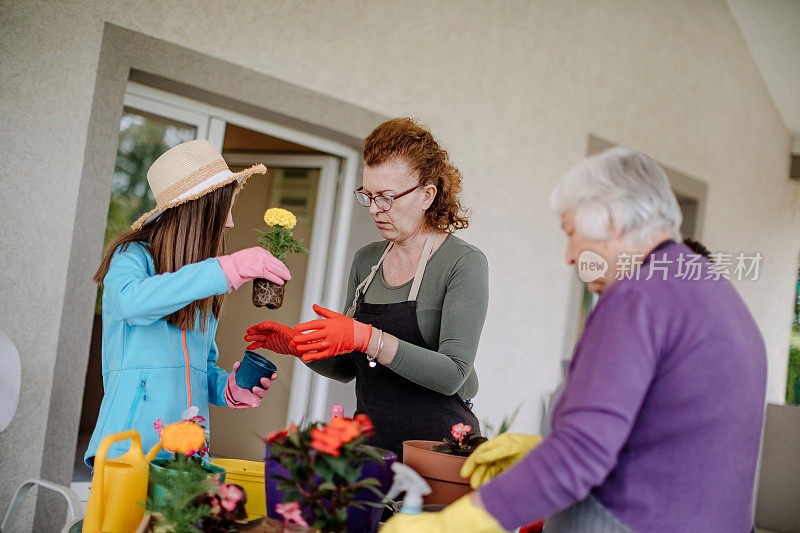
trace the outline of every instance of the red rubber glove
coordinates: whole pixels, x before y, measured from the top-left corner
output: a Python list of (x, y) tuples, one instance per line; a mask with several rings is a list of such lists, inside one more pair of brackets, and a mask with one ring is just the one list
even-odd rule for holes
[(297, 325), (295, 329), (299, 333), (294, 336), (293, 341), (303, 361), (307, 362), (354, 351), (366, 351), (372, 332), (372, 326), (355, 320), (349, 317), (314, 304), (313, 309), (322, 318)]
[(272, 321), (268, 321), (252, 326), (247, 330), (244, 340), (252, 343), (246, 347), (249, 350), (263, 348), (277, 353), (296, 356), (300, 355), (292, 341), (293, 337), (298, 333), (295, 329)]

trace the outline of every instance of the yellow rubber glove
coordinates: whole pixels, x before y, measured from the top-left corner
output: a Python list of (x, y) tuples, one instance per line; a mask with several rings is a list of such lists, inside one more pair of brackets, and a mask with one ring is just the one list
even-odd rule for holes
[(444, 533), (448, 532), (499, 533), (506, 531), (488, 512), (472, 504), (470, 500), (470, 495), (466, 495), (438, 512), (426, 512), (414, 515), (408, 514), (399, 514), (389, 519), (379, 533)]
[(465, 478), (470, 478), (470, 485), (474, 489), (489, 481), (507, 468), (520, 460), (541, 442), (542, 438), (537, 435), (531, 435), (503, 433), (479, 446), (467, 459), (461, 469), (460, 475)]

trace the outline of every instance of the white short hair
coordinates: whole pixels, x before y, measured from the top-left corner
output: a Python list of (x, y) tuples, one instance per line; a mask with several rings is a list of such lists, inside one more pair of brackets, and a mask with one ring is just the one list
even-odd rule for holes
[(604, 240), (610, 238), (616, 228), (624, 238), (637, 241), (646, 239), (659, 230), (664, 230), (679, 241), (682, 216), (678, 203), (663, 169), (651, 159), (643, 154), (626, 148), (614, 148), (584, 159), (565, 174), (551, 195), (551, 206), (558, 215), (574, 209), (576, 229), (590, 238)]

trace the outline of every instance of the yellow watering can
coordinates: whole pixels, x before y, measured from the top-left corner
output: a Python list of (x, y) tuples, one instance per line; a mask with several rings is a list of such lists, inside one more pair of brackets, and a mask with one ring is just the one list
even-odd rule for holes
[[(145, 508), (141, 504), (146, 501), (148, 484), (148, 465), (161, 449), (161, 443), (156, 444), (145, 457), (143, 452), (139, 433), (135, 429), (106, 436), (98, 448), (94, 462), (94, 473), (83, 526), (83, 533), (94, 533), (100, 531), (108, 533), (127, 533), (136, 531), (144, 515)], [(106, 456), (111, 444), (131, 439), (131, 446), (125, 454), (119, 457), (107, 460)]]

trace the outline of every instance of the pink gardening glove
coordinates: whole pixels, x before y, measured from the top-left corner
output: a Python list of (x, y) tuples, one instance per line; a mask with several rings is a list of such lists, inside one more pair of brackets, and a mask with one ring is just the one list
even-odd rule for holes
[(233, 365), (233, 371), (229, 374), (225, 391), (225, 399), (228, 406), (233, 409), (241, 409), (251, 407), (255, 408), (259, 406), (266, 392), (269, 388), (272, 380), (277, 379), (277, 373), (274, 373), (271, 378), (261, 378), (261, 384), (263, 388), (259, 387), (253, 387), (252, 391), (245, 390), (238, 386), (235, 381), (235, 374), (242, 362), (238, 361)]
[(280, 285), (291, 279), (290, 271), (283, 262), (277, 259), (268, 251), (260, 247), (252, 247), (227, 255), (217, 257), (231, 290), (236, 290), (243, 284), (248, 281), (259, 278), (266, 279)]

